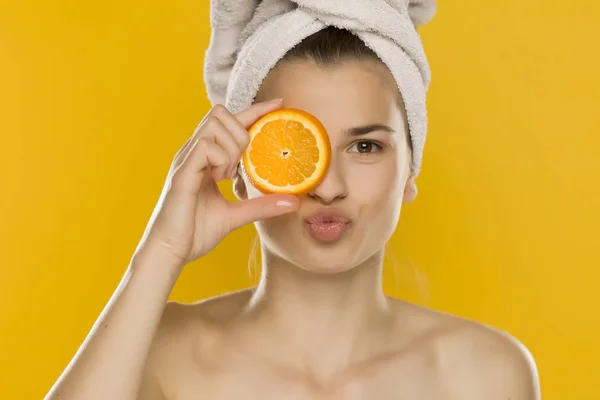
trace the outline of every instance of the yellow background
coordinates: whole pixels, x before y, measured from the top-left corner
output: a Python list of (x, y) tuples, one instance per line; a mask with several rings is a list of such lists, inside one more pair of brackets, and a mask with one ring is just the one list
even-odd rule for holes
[[(435, 21), (421, 30), (434, 74), (428, 102), (431, 121), (418, 200), (405, 208), (387, 265), (385, 286), (389, 293), (506, 329), (527, 345), (538, 362), (544, 399), (600, 399), (598, 384), (600, 353), (600, 256), (600, 189), (600, 89), (598, 45), (599, 2), (592, 1), (495, 1), (465, 0), (441, 2)], [(210, 36), (208, 0), (160, 1), (19, 1), (4, 2), (0, 8), (0, 341), (0, 399), (41, 399), (71, 358), (118, 283), (158, 198), (171, 158), (209, 108), (202, 80), (203, 56)], [(230, 236), (211, 255), (187, 269), (173, 292), (173, 299), (190, 301), (250, 285), (253, 281), (246, 268), (255, 231), (250, 226)]]

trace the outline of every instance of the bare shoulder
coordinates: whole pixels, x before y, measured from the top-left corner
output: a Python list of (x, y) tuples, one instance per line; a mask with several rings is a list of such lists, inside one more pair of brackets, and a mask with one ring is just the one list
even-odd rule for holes
[(441, 378), (453, 397), (462, 399), (537, 400), (541, 399), (537, 368), (530, 352), (523, 344), (509, 333), (478, 322), (406, 303), (402, 308), (420, 322), (421, 336), (425, 338), (425, 344), (436, 353), (437, 367)]
[(185, 346), (197, 340), (202, 337), (208, 340), (213, 336), (217, 335), (227, 323), (240, 313), (252, 294), (252, 289), (246, 289), (210, 298), (194, 303), (183, 303), (171, 301), (167, 303), (155, 339), (156, 346), (160, 348), (163, 342), (169, 343), (171, 352), (175, 341)]
[(540, 393), (537, 369), (533, 358), (528, 349), (514, 337), (507, 332), (476, 322), (465, 320), (458, 320), (455, 327), (451, 328), (444, 337), (444, 349), (447, 353), (446, 371), (453, 382), (471, 383), (467, 385), (455, 385), (454, 390), (462, 398), (480, 398), (484, 396), (489, 399), (536, 400), (540, 399)]
[(223, 336), (224, 326), (239, 313), (246, 301), (251, 295), (251, 290), (243, 290), (208, 299), (195, 303), (183, 303), (171, 301), (167, 303), (158, 328), (153, 340), (146, 364), (145, 380), (144, 387), (159, 387), (166, 397), (176, 389), (170, 387), (175, 377), (186, 373), (205, 364), (218, 361), (215, 357), (219, 354), (218, 347), (224, 344)]
[(163, 328), (193, 323), (200, 324), (204, 323), (209, 325), (216, 324), (218, 325), (226, 322), (237, 315), (247, 303), (252, 295), (254, 288), (231, 292), (218, 296), (206, 299), (193, 303), (168, 302), (161, 323)]

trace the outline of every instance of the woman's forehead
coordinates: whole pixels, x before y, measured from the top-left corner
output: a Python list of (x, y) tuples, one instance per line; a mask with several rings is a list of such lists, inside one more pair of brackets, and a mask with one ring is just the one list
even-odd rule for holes
[(403, 123), (401, 107), (398, 101), (398, 91), (392, 75), (383, 64), (370, 61), (347, 62), (332, 66), (321, 66), (309, 61), (296, 61), (283, 63), (272, 70), (265, 80), (256, 98), (256, 102), (276, 98), (284, 98), (284, 107), (299, 108), (315, 115), (329, 129), (335, 130), (372, 123)]

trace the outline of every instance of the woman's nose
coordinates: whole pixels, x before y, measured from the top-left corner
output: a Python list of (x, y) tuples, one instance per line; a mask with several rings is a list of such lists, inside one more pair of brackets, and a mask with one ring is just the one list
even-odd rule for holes
[(312, 198), (324, 204), (330, 204), (337, 200), (345, 198), (347, 195), (347, 186), (343, 175), (339, 168), (335, 166), (332, 159), (332, 162), (322, 182), (311, 192), (308, 195)]

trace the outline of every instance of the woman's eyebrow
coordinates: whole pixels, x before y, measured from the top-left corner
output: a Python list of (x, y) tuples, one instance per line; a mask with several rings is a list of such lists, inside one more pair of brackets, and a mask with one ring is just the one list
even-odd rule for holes
[(349, 136), (358, 136), (367, 134), (376, 131), (382, 131), (392, 133), (396, 131), (389, 126), (382, 124), (370, 124), (368, 125), (353, 127), (345, 130), (344, 133)]

